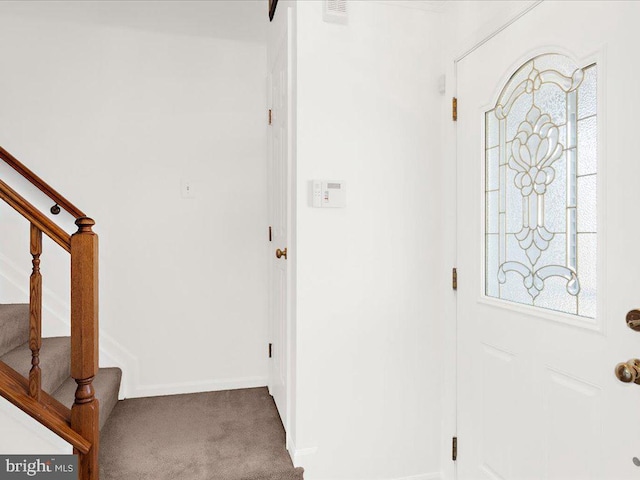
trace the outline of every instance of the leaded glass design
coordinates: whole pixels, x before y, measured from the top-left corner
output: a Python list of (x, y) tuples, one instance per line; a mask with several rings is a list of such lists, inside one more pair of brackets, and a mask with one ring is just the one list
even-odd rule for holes
[(485, 114), (485, 292), (486, 296), (592, 318), (596, 315), (596, 177), (597, 171), (596, 64), (580, 68), (570, 59), (560, 54), (545, 54), (532, 59), (519, 68), (504, 87), (494, 108)]

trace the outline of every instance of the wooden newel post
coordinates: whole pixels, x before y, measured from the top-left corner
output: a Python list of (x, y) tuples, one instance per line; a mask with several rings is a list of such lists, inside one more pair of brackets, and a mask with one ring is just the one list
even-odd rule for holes
[(92, 443), (92, 449), (86, 454), (79, 453), (79, 480), (95, 480), (99, 479), (98, 464), (99, 438), (99, 409), (92, 382), (98, 370), (98, 236), (91, 230), (95, 222), (86, 216), (76, 219), (78, 230), (71, 238), (71, 375), (77, 383), (74, 405), (71, 410), (71, 427)]

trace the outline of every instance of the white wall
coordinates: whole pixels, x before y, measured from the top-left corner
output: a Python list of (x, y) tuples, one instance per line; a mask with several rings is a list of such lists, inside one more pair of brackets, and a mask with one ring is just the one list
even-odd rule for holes
[(10, 455), (73, 454), (73, 447), (52, 432), (11, 404), (3, 399), (0, 403), (0, 452), (4, 455)]
[[(356, 479), (437, 478), (440, 467), (441, 377), (441, 346), (433, 285), (448, 279), (436, 278), (434, 269), (438, 263), (438, 213), (440, 206), (440, 115), (442, 98), (437, 87), (440, 74), (440, 13), (416, 8), (401, 8), (390, 2), (349, 2), (349, 25), (323, 23), (321, 2), (304, 1), (297, 4), (297, 305), (296, 426), (292, 434), (297, 450), (295, 462), (304, 466), (307, 479)], [(309, 206), (308, 182), (314, 178), (345, 180), (347, 188), (347, 206), (343, 209), (314, 209)]]
[[(38, 2), (2, 3), (0, 12), (0, 52), (0, 143), (96, 220), (100, 238), (101, 340), (112, 346), (113, 362), (123, 365), (128, 397), (265, 385), (267, 370), (267, 264), (264, 248), (266, 229), (266, 38), (264, 2)], [(27, 279), (29, 263), (28, 245), (14, 236), (17, 221), (3, 210), (2, 256), (12, 259)], [(46, 251), (41, 261), (46, 289), (68, 307), (68, 274), (56, 275), (53, 264), (68, 268), (68, 257)], [(4, 276), (4, 300), (19, 301), (19, 288)], [(191, 180), (196, 190), (196, 199), (181, 199), (181, 180)], [(224, 28), (223, 17), (228, 25), (253, 24), (255, 30)]]

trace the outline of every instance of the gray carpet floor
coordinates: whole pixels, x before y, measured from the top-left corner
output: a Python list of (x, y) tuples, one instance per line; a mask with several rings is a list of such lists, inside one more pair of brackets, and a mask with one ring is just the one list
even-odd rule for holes
[(163, 480), (167, 479), (194, 480), (303, 480), (302, 468), (294, 468), (285, 447), (285, 434), (276, 407), (266, 388), (249, 389), (124, 400), (118, 402), (101, 434), (100, 473), (101, 480)]

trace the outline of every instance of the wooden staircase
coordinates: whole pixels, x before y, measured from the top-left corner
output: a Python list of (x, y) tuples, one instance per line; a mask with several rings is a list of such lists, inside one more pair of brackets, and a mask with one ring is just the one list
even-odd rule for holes
[[(112, 403), (108, 411), (101, 412), (105, 419), (114, 404), (113, 391), (117, 392), (120, 381), (120, 372), (116, 368), (98, 373), (98, 237), (91, 229), (96, 223), (0, 146), (0, 159), (44, 193), (55, 203), (52, 213), (62, 208), (74, 217), (78, 230), (70, 235), (0, 179), (0, 198), (30, 223), (30, 253), (32, 257), (29, 305), (0, 306), (0, 395), (71, 444), (79, 457), (78, 480), (97, 480), (99, 476), (98, 459), (99, 448), (100, 406), (94, 386), (102, 383), (111, 394), (102, 400), (105, 404)], [(42, 339), (42, 277), (40, 270), (43, 233), (71, 255), (71, 338), (47, 339)], [(55, 360), (55, 355), (67, 355), (71, 362)], [(45, 360), (52, 362), (50, 366), (44, 365)]]

